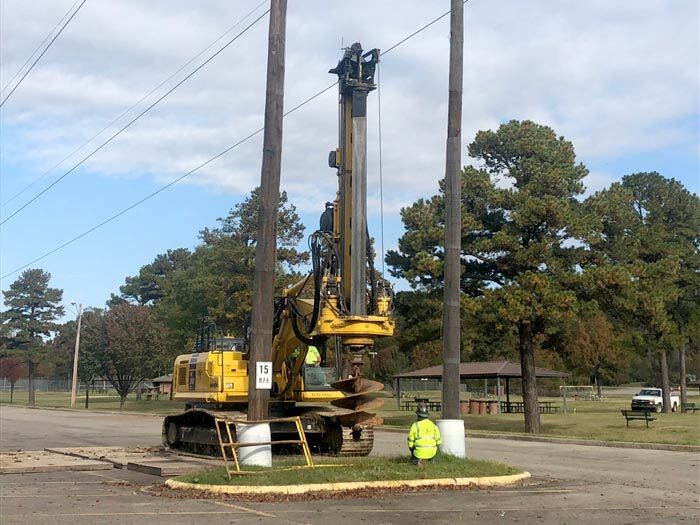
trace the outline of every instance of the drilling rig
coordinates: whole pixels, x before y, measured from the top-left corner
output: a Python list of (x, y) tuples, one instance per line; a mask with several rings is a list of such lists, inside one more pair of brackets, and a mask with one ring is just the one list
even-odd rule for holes
[[(380, 50), (363, 51), (361, 44), (356, 43), (346, 50), (337, 66), (328, 72), (338, 77), (339, 95), (339, 145), (329, 155), (328, 164), (337, 172), (338, 190), (333, 202), (327, 202), (319, 227), (309, 238), (312, 270), (305, 278), (285, 290), (275, 301), (272, 352), (272, 383), (269, 411), (270, 418), (300, 416), (311, 448), (322, 453), (345, 456), (370, 454), (373, 444), (373, 427), (382, 421), (372, 412), (384, 403), (378, 396), (383, 384), (362, 377), (363, 360), (378, 338), (393, 335), (394, 325), (390, 317), (392, 293), (389, 283), (379, 276), (374, 268), (373, 253), (367, 227), (367, 95), (377, 88), (374, 79)], [(170, 448), (205, 455), (219, 454), (214, 418), (240, 419), (247, 412), (248, 384), (253, 372), (246, 352), (237, 345), (219, 343), (209, 327), (203, 325), (192, 353), (178, 356), (174, 365), (172, 398), (186, 402), (186, 412), (165, 418), (163, 426), (163, 443)], [(291, 423), (271, 423), (272, 441), (288, 439), (294, 431)], [(321, 355), (320, 367), (305, 366), (309, 346), (317, 347)]]

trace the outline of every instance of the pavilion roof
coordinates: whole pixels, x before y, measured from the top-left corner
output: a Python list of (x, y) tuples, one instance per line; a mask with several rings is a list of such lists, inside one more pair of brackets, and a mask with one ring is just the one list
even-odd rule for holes
[[(466, 379), (511, 378), (522, 378), (521, 366), (520, 363), (506, 360), (501, 361), (473, 362), (464, 363), (460, 363), (460, 379)], [(438, 365), (430, 367), (394, 375), (395, 378), (442, 378), (443, 369), (442, 365)], [(568, 376), (568, 373), (539, 367), (536, 367), (536, 376), (541, 378), (550, 377), (562, 378)]]

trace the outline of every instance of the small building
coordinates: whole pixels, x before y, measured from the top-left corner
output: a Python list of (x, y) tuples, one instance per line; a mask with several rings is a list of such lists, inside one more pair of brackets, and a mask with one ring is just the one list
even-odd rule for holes
[[(460, 381), (474, 379), (495, 379), (497, 387), (497, 400), (498, 411), (511, 413), (515, 404), (510, 402), (510, 380), (522, 380), (521, 363), (503, 360), (501, 361), (460, 363)], [(442, 380), (443, 369), (442, 364), (422, 369), (398, 374), (394, 376), (396, 383), (395, 389), (397, 400), (400, 406), (401, 390), (401, 379), (427, 379), (432, 378)], [(536, 367), (535, 370), (537, 378), (560, 378), (563, 382), (569, 373)], [(501, 403), (502, 387), (501, 380), (505, 380), (505, 403)]]
[(149, 394), (166, 395), (170, 395), (172, 389), (172, 385), (173, 375), (164, 375), (149, 380), (146, 384), (147, 386), (147, 391)]

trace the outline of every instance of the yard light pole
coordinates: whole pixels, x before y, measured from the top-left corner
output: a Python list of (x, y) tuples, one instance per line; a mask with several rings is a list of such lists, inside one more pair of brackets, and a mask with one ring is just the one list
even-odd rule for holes
[[(83, 313), (82, 304), (78, 304), (78, 312), (77, 329), (75, 345), (73, 367), (71, 398), (71, 408), (75, 408), (76, 401), (77, 385), (78, 360), (79, 356), (79, 348), (81, 327), (82, 313)], [(76, 303), (72, 301), (71, 305), (76, 305)]]

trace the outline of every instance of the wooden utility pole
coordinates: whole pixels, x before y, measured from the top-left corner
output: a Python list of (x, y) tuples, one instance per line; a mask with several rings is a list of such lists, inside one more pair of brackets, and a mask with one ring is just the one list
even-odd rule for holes
[(461, 131), (462, 105), (463, 65), (463, 0), (451, 0), (448, 126), (446, 149), (445, 210), (445, 252), (444, 275), (443, 320), (443, 391), (442, 418), (447, 419), (459, 419), (460, 351), (460, 286), (461, 232)]
[(260, 362), (271, 361), (276, 250), (276, 233), (280, 183), (285, 61), (285, 40), (287, 0), (271, 0), (268, 45), (268, 52), (263, 154), (261, 174), (258, 234), (256, 246), (249, 369), (249, 393), (248, 421), (260, 420), (268, 417), (269, 389), (256, 389), (256, 364)]

